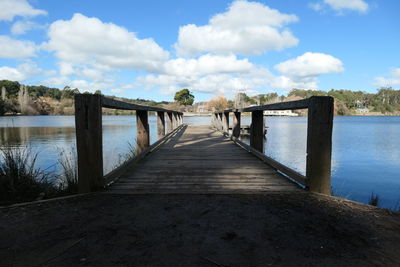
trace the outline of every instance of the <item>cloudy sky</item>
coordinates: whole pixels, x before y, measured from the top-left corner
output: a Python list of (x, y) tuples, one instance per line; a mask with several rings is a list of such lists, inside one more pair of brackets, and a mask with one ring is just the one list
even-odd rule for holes
[(16, 80), (25, 84), (43, 84), (48, 86), (62, 88), (67, 85), (85, 91), (101, 90), (106, 94), (135, 98), (170, 100), (176, 91), (183, 88), (190, 88), (198, 100), (206, 100), (217, 94), (224, 94), (229, 98), (239, 91), (251, 94), (274, 92), (285, 95), (291, 88), (301, 88), (327, 90), (333, 88), (374, 92), (381, 86), (400, 87), (400, 21), (399, 17), (400, 0), (287, 0), (239, 1), (211, 0), (195, 1), (179, 0), (159, 1), (151, 0), (141, 1), (115, 0), (111, 1), (85, 0), (56, 1), (52, 0), (0, 0), (0, 79)]

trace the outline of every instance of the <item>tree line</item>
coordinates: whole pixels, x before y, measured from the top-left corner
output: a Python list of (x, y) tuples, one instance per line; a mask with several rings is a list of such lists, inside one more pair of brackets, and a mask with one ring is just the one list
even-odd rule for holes
[[(62, 89), (54, 88), (41, 85), (37, 86), (26, 86), (16, 81), (0, 80), (0, 116), (7, 114), (12, 115), (18, 114), (27, 115), (73, 115), (74, 111), (74, 95), (81, 93), (79, 89), (67, 86)], [(135, 99), (121, 98), (118, 97), (119, 100), (130, 103), (135, 104), (158, 107), (168, 104), (166, 101), (159, 102), (139, 98)], [(105, 114), (120, 114), (125, 112), (123, 111), (105, 109)], [(94, 94), (101, 94), (101, 90), (97, 90)], [(111, 98), (117, 98), (114, 96), (108, 96)], [(88, 92), (82, 92), (88, 94)]]

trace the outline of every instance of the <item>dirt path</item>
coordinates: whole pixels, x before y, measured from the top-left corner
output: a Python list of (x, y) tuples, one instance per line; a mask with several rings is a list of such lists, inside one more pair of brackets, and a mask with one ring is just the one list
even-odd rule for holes
[(303, 192), (298, 193), (255, 195), (115, 195), (102, 193), (18, 207), (0, 209), (0, 266), (64, 266), (79, 265), (102, 266), (116, 265), (159, 266), (363, 266), (400, 266), (400, 214), (352, 202)]

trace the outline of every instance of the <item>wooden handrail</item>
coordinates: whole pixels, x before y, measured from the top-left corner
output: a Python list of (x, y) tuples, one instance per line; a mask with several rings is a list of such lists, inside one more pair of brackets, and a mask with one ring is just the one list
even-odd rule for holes
[[(254, 154), (260, 158), (263, 155), (262, 159), (274, 168), (305, 186), (309, 191), (331, 195), (331, 165), (332, 143), (333, 113), (333, 108), (334, 98), (327, 96), (314, 96), (310, 98), (296, 101), (284, 102), (238, 109), (231, 109), (220, 111), (215, 111), (212, 116), (212, 126), (225, 134), (229, 135), (229, 113), (234, 112), (233, 130), (230, 137), (236, 143)], [(307, 138), (306, 177), (299, 173), (264, 155), (264, 121), (263, 110), (295, 110), (297, 109), (308, 109)], [(246, 145), (238, 140), (240, 132), (240, 116), (241, 112), (251, 112), (251, 116), (252, 120), (250, 128), (250, 146)]]
[[(100, 190), (105, 187), (105, 181), (103, 173), (103, 159), (102, 136), (102, 107), (127, 110), (136, 110), (137, 136), (137, 148), (139, 152), (146, 152), (150, 146), (150, 130), (148, 122), (148, 111), (154, 111), (157, 115), (157, 119), (158, 135), (161, 137), (172, 132), (181, 125), (183, 124), (183, 113), (181, 112), (155, 107), (143, 106), (120, 101), (95, 94), (75, 94), (75, 118), (78, 166), (78, 186), (80, 194)], [(166, 116), (168, 120), (168, 131), (165, 126)]]

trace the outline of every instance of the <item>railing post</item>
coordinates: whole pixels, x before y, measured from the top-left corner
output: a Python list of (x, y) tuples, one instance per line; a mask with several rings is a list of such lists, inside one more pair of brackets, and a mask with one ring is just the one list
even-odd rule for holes
[(173, 116), (172, 112), (167, 112), (168, 119), (168, 123), (167, 125), (168, 129), (168, 133), (172, 132), (173, 130)]
[(165, 135), (165, 129), (166, 131), (165, 124), (165, 112), (161, 111), (157, 111), (157, 128), (158, 136), (161, 137)]
[(225, 132), (229, 134), (229, 112), (223, 112), (222, 116), (223, 118), (223, 122), (222, 129), (223, 127), (223, 132)]
[(79, 193), (85, 193), (99, 190), (104, 187), (103, 168), (102, 137), (102, 112), (101, 95), (77, 94), (75, 97), (75, 118), (76, 140), (78, 163), (78, 187)]
[(218, 129), (221, 131), (223, 131), (223, 122), (222, 113), (218, 113)]
[(175, 113), (173, 113), (173, 128), (174, 130), (177, 126), (177, 114)]
[(250, 133), (250, 146), (264, 154), (264, 120), (263, 111), (252, 111), (251, 115), (252, 117)]
[(148, 115), (148, 111), (138, 110), (136, 111), (137, 129), (137, 147), (138, 153), (142, 152), (144, 150), (148, 147), (149, 147), (150, 142), (149, 141), (149, 132)]
[(212, 113), (211, 117), (212, 116), (211, 120), (212, 124), (212, 126), (215, 128), (217, 128), (217, 114), (216, 113)]
[(238, 138), (240, 137), (241, 127), (241, 113), (239, 112), (234, 112), (233, 123), (232, 132), (232, 136)]
[(308, 113), (307, 145), (306, 177), (309, 179), (309, 191), (330, 195), (331, 193), (331, 185), (330, 181), (331, 173), (332, 134), (333, 122), (333, 98), (331, 97), (321, 96), (323, 97), (311, 97), (309, 102)]

